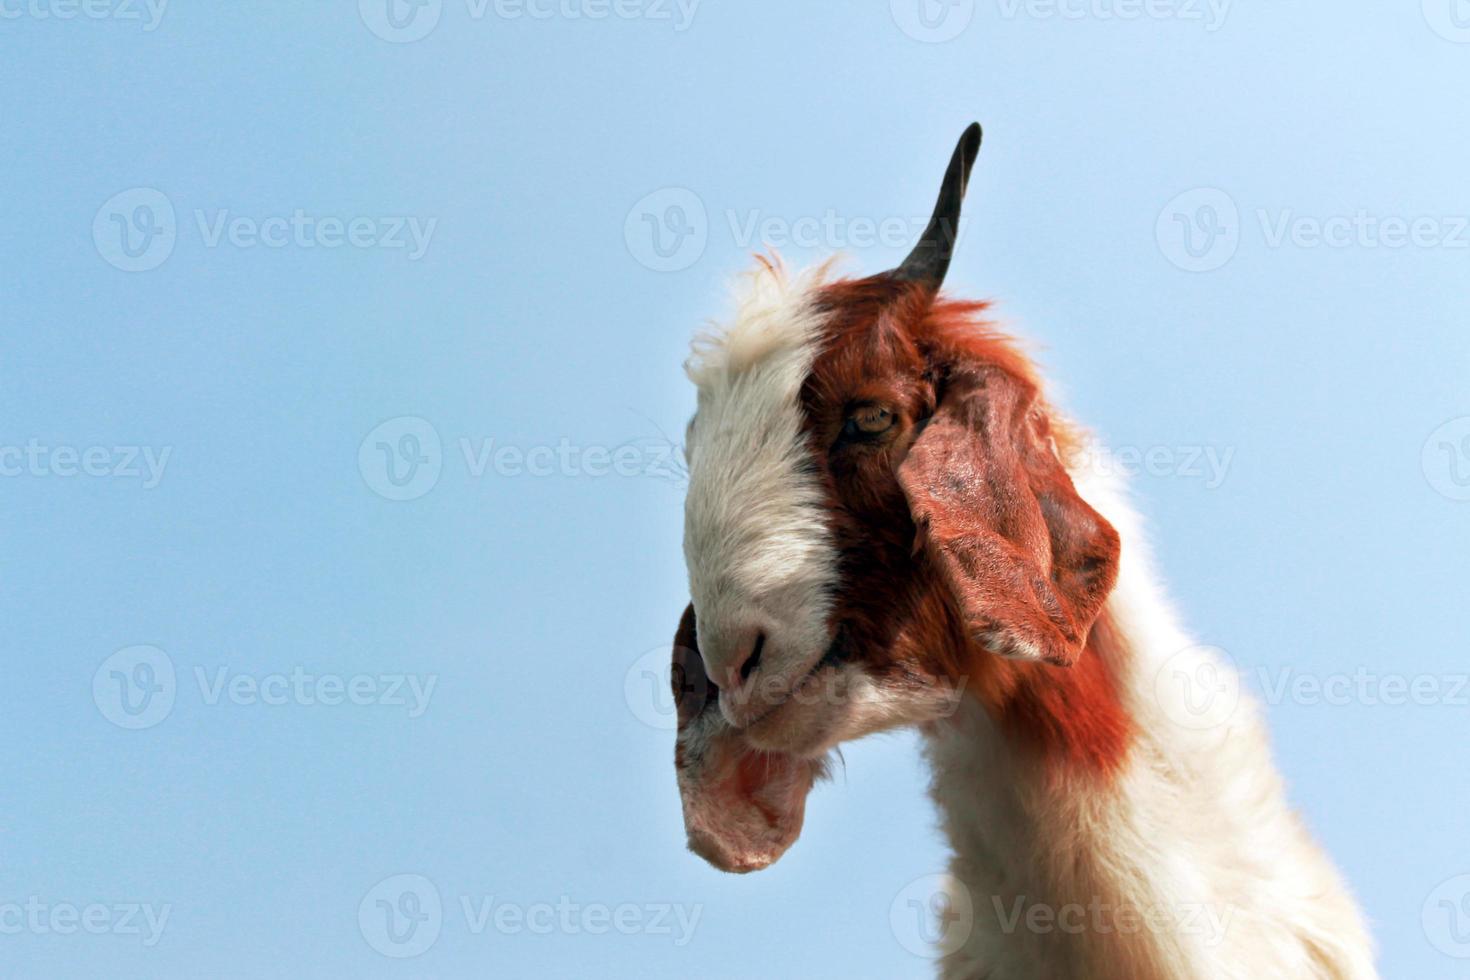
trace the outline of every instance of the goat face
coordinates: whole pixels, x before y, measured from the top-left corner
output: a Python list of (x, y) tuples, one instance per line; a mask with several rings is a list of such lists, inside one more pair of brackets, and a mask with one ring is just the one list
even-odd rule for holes
[(953, 250), (961, 200), (981, 135), (974, 125), (957, 146), (931, 223), (913, 254), (896, 270), (863, 280), (826, 282), (822, 273), (795, 284), (768, 262), (753, 274), (751, 288), (730, 329), (697, 342), (688, 370), (699, 395), (686, 440), (690, 471), (685, 540), (692, 598), (676, 636), (674, 683), (681, 717), (676, 759), (691, 847), (721, 869), (742, 871), (765, 867), (799, 834), (807, 791), (821, 772), (825, 753), (844, 740), (899, 725), (929, 722), (952, 711), (966, 681), (1003, 688), (1005, 677), (975, 668), (980, 655), (1060, 665), (1074, 661), (1115, 578), (1118, 544), (1114, 530), (1078, 497), (1057, 455), (1056, 436), (1026, 359), (975, 321), (984, 304), (943, 301), (936, 294)]

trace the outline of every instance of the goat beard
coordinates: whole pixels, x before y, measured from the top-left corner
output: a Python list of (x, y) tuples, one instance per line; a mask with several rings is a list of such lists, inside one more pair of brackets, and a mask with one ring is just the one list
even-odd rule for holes
[(707, 708), (690, 723), (681, 727), (675, 750), (677, 780), (681, 796), (689, 849), (718, 869), (738, 874), (763, 869), (780, 858), (801, 834), (807, 795), (817, 780), (827, 775), (827, 761), (756, 749), (748, 744), (740, 732), (727, 724), (716, 708)]

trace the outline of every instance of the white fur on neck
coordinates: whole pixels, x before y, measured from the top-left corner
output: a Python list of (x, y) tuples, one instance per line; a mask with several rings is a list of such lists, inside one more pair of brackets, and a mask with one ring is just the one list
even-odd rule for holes
[[(1242, 980), (1376, 977), (1370, 940), (1346, 885), (1289, 808), (1255, 706), (1244, 693), (1224, 724), (1200, 729), (1181, 726), (1183, 690), (1155, 678), (1180, 664), (1180, 650), (1191, 668), (1213, 659), (1182, 631), (1156, 580), (1140, 523), (1115, 480), (1084, 472), (1072, 473), (1080, 493), (1118, 529), (1124, 541), (1119, 579), (1107, 609), (1128, 650), (1121, 679), (1122, 697), (1138, 731), (1123, 769), (1113, 777), (1038, 767), (1015, 753), (979, 703), (970, 698), (954, 718), (924, 726), (936, 800), (954, 852), (951, 888), (966, 888), (975, 916), (965, 943), (941, 962), (945, 980), (1064, 978), (1095, 980)], [(1122, 930), (1152, 914), (1158, 919), (1127, 934)]]

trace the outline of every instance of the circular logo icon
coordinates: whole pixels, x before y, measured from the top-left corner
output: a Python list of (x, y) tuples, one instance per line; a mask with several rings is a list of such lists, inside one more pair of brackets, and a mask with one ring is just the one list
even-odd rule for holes
[(176, 695), (176, 677), (173, 661), (162, 649), (149, 645), (136, 645), (119, 650), (103, 661), (94, 674), (92, 688), (94, 702), (102, 715), (109, 721), (122, 728), (136, 730), (150, 728), (162, 722), (172, 712)]
[(1181, 727), (1194, 730), (1206, 730), (1229, 723), (1240, 700), (1240, 678), (1235, 662), (1228, 652), (1218, 647), (1201, 645), (1183, 649), (1170, 656), (1157, 671), (1154, 682), (1156, 700), (1168, 718)]
[(423, 875), (401, 874), (386, 878), (370, 889), (361, 901), (358, 912), (359, 927), (364, 939), (378, 953), (391, 958), (411, 958), (423, 954), (437, 941), (442, 927), (442, 903), (437, 887)]
[(642, 654), (625, 673), (624, 694), (626, 704), (637, 719), (651, 728), (674, 732), (678, 727), (681, 706), (690, 718), (704, 705), (709, 689), (708, 679), (700, 665), (688, 666), (688, 658), (700, 656), (695, 650), (672, 651), (667, 643)]
[(643, 197), (632, 208), (625, 219), (624, 236), (629, 253), (644, 267), (657, 272), (673, 272), (689, 268), (702, 257), (708, 242), (709, 223), (704, 203), (697, 194), (685, 188), (674, 187), (660, 189)]
[(360, 444), (358, 455), (359, 469), (367, 486), (385, 499), (396, 501), (414, 500), (425, 495), (437, 484), (442, 468), (442, 448), (438, 432), (429, 421), (413, 416), (401, 416), (384, 422), (372, 430)]
[(1433, 489), (1447, 498), (1458, 501), (1470, 500), (1470, 415), (1449, 421), (1435, 430), (1424, 444), (1421, 457), (1421, 465), (1426, 478)]
[(890, 0), (890, 9), (894, 21), (905, 34), (916, 40), (927, 43), (942, 43), (956, 38), (968, 28), (975, 14), (975, 0)]
[(889, 914), (892, 933), (903, 948), (913, 955), (929, 959), (938, 959), (951, 954), (963, 947), (973, 931), (975, 917), (973, 899), (967, 887), (946, 874), (930, 874), (912, 881), (899, 892), (891, 904)]
[(1200, 188), (1178, 195), (1165, 206), (1156, 222), (1156, 240), (1161, 253), (1175, 266), (1188, 272), (1206, 272), (1219, 269), (1233, 258), (1239, 246), (1241, 229), (1238, 209), (1233, 199), (1221, 189)]
[(1421, 921), (1426, 938), (1440, 952), (1453, 958), (1464, 959), (1470, 958), (1470, 874), (1462, 874), (1444, 881), (1429, 894), (1421, 910)]
[(170, 257), (176, 243), (177, 229), (175, 210), (170, 200), (160, 191), (150, 188), (133, 188), (116, 194), (105, 202), (95, 215), (92, 229), (94, 244), (100, 256), (112, 266), (126, 272), (144, 272), (158, 267)]
[(1444, 39), (1457, 43), (1470, 43), (1470, 0), (1422, 0), (1422, 7), (1425, 18), (1432, 30)]
[(362, 21), (374, 35), (386, 41), (393, 43), (409, 43), (423, 39), (437, 27), (442, 13), (442, 0), (359, 0), (359, 10)]

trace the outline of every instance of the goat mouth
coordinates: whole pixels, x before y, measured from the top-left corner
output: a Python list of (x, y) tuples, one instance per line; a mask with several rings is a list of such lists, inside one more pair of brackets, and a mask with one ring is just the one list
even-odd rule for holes
[(837, 670), (852, 659), (853, 653), (846, 629), (839, 627), (828, 647), (817, 661), (806, 671), (794, 679), (786, 692), (757, 715), (747, 720), (739, 727), (747, 731), (771, 719), (780, 712), (795, 703), (799, 705), (807, 704), (806, 698), (801, 693), (803, 686), (809, 683), (825, 669)]
[[(792, 686), (792, 693), (805, 682), (827, 668), (838, 668), (851, 660), (853, 656), (848, 629), (844, 626), (838, 626), (829, 645), (822, 655), (811, 667), (795, 680)], [(773, 707), (779, 707), (791, 699), (789, 694)]]

